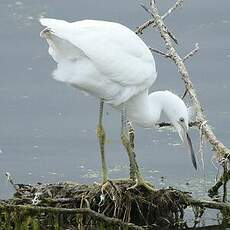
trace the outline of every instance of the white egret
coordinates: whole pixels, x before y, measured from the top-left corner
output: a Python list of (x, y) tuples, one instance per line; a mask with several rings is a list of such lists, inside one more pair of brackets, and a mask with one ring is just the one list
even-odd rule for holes
[(129, 157), (131, 170), (135, 173), (136, 183), (134, 187), (138, 185), (142, 185), (150, 189), (153, 189), (144, 180), (140, 173), (136, 162), (132, 144), (127, 136), (126, 129), (126, 125), (127, 119), (140, 126), (153, 128), (155, 124), (159, 119), (162, 112), (166, 114), (178, 132), (180, 137), (189, 147), (194, 167), (197, 168), (196, 163), (195, 156), (190, 139), (188, 135), (188, 113), (187, 108), (182, 100), (174, 94), (168, 91), (160, 91), (149, 94), (148, 90), (155, 80), (157, 76), (154, 59), (151, 52), (143, 41), (132, 31), (128, 28), (120, 24), (112, 22), (92, 20), (85, 20), (70, 23), (62, 20), (44, 18), (39, 20), (46, 28), (41, 32), (41, 36), (45, 38), (49, 45), (49, 53), (57, 63), (57, 68), (54, 72), (53, 75), (56, 80), (67, 83), (77, 88), (87, 92), (99, 98), (100, 102), (99, 122), (98, 124), (97, 133), (99, 140), (102, 165), (102, 170), (103, 184), (108, 180), (107, 167), (104, 154), (105, 133), (102, 122), (104, 102), (109, 104), (121, 111), (121, 139), (123, 144), (127, 151)]

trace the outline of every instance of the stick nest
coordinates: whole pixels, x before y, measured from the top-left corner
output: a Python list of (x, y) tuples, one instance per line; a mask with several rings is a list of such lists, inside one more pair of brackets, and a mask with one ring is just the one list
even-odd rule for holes
[(183, 219), (184, 214), (184, 210), (188, 205), (187, 200), (188, 194), (171, 188), (152, 191), (147, 190), (143, 187), (139, 187), (134, 189), (127, 189), (134, 184), (132, 181), (126, 180), (124, 181), (109, 181), (102, 186), (98, 184), (86, 185), (82, 185), (74, 183), (67, 183), (43, 184), (39, 183), (35, 185), (31, 185), (17, 184), (18, 188), (13, 198), (7, 201), (7, 204), (12, 205), (32, 205), (38, 207), (64, 208), (68, 209), (87, 208), (104, 215), (108, 217), (119, 219), (125, 223), (132, 223), (139, 226), (145, 226), (152, 229), (161, 226), (168, 227), (174, 226)]

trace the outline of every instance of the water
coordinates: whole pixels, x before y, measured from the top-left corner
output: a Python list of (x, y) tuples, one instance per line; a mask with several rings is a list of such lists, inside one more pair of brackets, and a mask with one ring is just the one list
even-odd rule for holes
[[(45, 16), (74, 21), (87, 18), (114, 21), (119, 22), (134, 29), (148, 19), (149, 15), (140, 7), (140, 3), (147, 5), (149, 1), (114, 1), (103, 0), (99, 1), (81, 0), (58, 1), (2, 0), (0, 4), (0, 65), (1, 69), (0, 82), (0, 104), (1, 108), (0, 125), (0, 198), (8, 198), (13, 191), (7, 182), (4, 174), (7, 170), (12, 174), (16, 182), (21, 183), (50, 182), (67, 180), (71, 181), (88, 182), (100, 181), (100, 162), (95, 133), (95, 129), (98, 118), (98, 101), (92, 97), (87, 97), (73, 89), (52, 79), (51, 72), (56, 67), (47, 52), (47, 44), (39, 37), (39, 33), (42, 28), (38, 22), (38, 17)], [(219, 3), (210, 0), (194, 1), (189, 0), (184, 2), (184, 7), (165, 20), (179, 42), (177, 49), (181, 56), (186, 55), (194, 46), (197, 41), (200, 47), (199, 53), (188, 61), (187, 65), (198, 94), (207, 114), (209, 124), (213, 127), (216, 135), (229, 147), (230, 126), (229, 119), (230, 115), (229, 94), (230, 81), (228, 67), (230, 63), (230, 17), (229, 13), (230, 4), (229, 0), (223, 0)], [(187, 190), (192, 190), (194, 195), (200, 197), (206, 197), (206, 191), (214, 181), (217, 172), (211, 163), (213, 153), (209, 145), (204, 148), (205, 160), (205, 173), (200, 169), (197, 173), (193, 169), (190, 160), (176, 133), (170, 131), (147, 130), (136, 128), (136, 144), (137, 158), (145, 177), (159, 186), (164, 187), (171, 185)], [(120, 118), (118, 113), (109, 107), (106, 107), (105, 123), (108, 140), (106, 147), (106, 154), (109, 165), (111, 178), (128, 177), (127, 157), (120, 143)], [(180, 79), (174, 64), (155, 54), (158, 72), (158, 78), (152, 90), (169, 89), (181, 95), (183, 91), (183, 84)], [(164, 50), (164, 46), (158, 34), (155, 30), (148, 29), (142, 38), (153, 48)], [(159, 1), (160, 12), (164, 13), (171, 5), (172, 0)], [(199, 133), (195, 130), (191, 130), (191, 135), (195, 149), (199, 147)]]

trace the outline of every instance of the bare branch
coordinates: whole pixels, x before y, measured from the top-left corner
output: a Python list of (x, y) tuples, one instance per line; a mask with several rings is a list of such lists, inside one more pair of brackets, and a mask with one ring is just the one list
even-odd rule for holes
[(9, 172), (6, 172), (5, 175), (7, 177), (7, 181), (12, 185), (16, 192), (17, 190), (18, 192), (18, 188), (16, 184), (15, 184), (11, 175)]
[(173, 41), (178, 45), (178, 42), (176, 38), (172, 33), (173, 32), (170, 32), (166, 27), (167, 32)]
[(184, 62), (189, 58), (199, 51), (199, 45), (197, 42), (195, 45), (195, 48), (183, 58), (183, 62)]
[(154, 28), (155, 24), (155, 20), (153, 19), (151, 19), (147, 21), (141, 26), (137, 27), (136, 31), (134, 32), (137, 34), (143, 34), (143, 30), (151, 25), (153, 25)]
[(222, 175), (217, 181), (213, 187), (208, 190), (209, 196), (212, 197), (218, 194), (218, 191), (220, 187), (224, 184), (225, 179), (227, 180), (225, 181), (230, 180), (230, 170), (228, 170), (226, 174), (225, 172), (225, 175)]
[(119, 219), (108, 217), (100, 213), (99, 213), (87, 208), (82, 208), (70, 209), (66, 208), (46, 207), (39, 206), (25, 205), (14, 205), (6, 204), (2, 202), (0, 202), (0, 210), (3, 211), (7, 210), (12, 212), (16, 210), (17, 209), (21, 211), (27, 211), (35, 213), (44, 213), (44, 212), (56, 214), (69, 214), (67, 215), (74, 214), (78, 214), (87, 215), (94, 219), (101, 220), (99, 221), (105, 222), (115, 227), (118, 227), (115, 229), (121, 229), (119, 228), (126, 229), (131, 229), (142, 230), (143, 228), (139, 226), (137, 226), (131, 223), (125, 223), (123, 222)]
[(199, 103), (198, 97), (193, 85), (186, 67), (183, 61), (183, 60), (178, 54), (172, 44), (171, 39), (167, 31), (167, 28), (160, 15), (159, 14), (154, 1), (152, 0), (151, 0), (150, 5), (150, 9), (155, 19), (155, 22), (162, 37), (165, 43), (167, 49), (170, 55), (170, 58), (174, 61), (177, 66), (178, 70), (181, 75), (181, 77), (184, 82), (195, 108), (197, 116), (197, 127), (200, 128), (200, 124), (204, 124), (202, 127), (202, 133), (213, 147), (213, 149), (216, 153), (216, 157), (220, 159), (221, 158), (226, 158), (230, 159), (230, 149), (225, 146), (224, 144), (219, 141), (208, 124), (209, 123), (205, 123), (206, 119), (200, 102)]
[[(145, 22), (143, 25), (139, 26), (135, 32), (137, 33), (135, 34), (142, 34), (144, 29), (145, 29), (151, 25), (153, 26), (151, 27), (155, 27), (156, 25), (154, 17), (153, 19), (151, 19)], [(162, 16), (162, 19), (164, 19), (170, 15), (175, 9), (182, 5), (182, 4), (184, 0), (177, 0), (175, 4)], [(144, 8), (145, 9), (146, 9), (145, 5)], [(146, 11), (149, 12), (149, 10)]]
[(228, 176), (228, 168), (227, 164), (228, 165), (226, 161), (223, 163), (223, 171), (224, 169), (223, 176), (223, 202), (226, 202), (227, 200), (227, 184), (229, 179)]
[(186, 87), (185, 90), (181, 98), (182, 98), (182, 101), (186, 96), (188, 91)]
[[(174, 35), (166, 28), (167, 31), (172, 40), (177, 44), (178, 44), (178, 42)], [(142, 5), (141, 6), (142, 8), (154, 18), (154, 16), (151, 12), (146, 6)]]
[(154, 49), (150, 47), (149, 48), (151, 52), (154, 52), (161, 55), (162, 56), (166, 58), (169, 58), (170, 56), (170, 55), (161, 51)]
[[(164, 27), (165, 32), (168, 33), (169, 37), (177, 44), (178, 44), (178, 42), (174, 35), (169, 31), (167, 27)], [(150, 10), (151, 9), (148, 9), (144, 6), (142, 5), (143, 8), (149, 13), (150, 13), (153, 18), (155, 18), (155, 17)]]
[(141, 4), (140, 6), (149, 14), (151, 15), (151, 12), (150, 11), (145, 5)]
[(226, 210), (226, 212), (230, 213), (230, 206), (229, 204), (217, 202), (205, 200), (199, 200), (191, 198), (188, 199), (189, 204), (196, 206), (198, 206), (202, 208), (216, 209), (222, 210), (220, 211)]

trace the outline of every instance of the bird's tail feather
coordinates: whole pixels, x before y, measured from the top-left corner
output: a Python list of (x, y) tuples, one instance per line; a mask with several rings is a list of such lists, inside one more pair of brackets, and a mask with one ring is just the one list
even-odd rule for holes
[(69, 25), (69, 23), (63, 20), (54, 19), (48, 18), (40, 18), (40, 20), (39, 20), (41, 24), (41, 25), (45, 26), (49, 28), (54, 28), (58, 26), (66, 26), (68, 23)]

